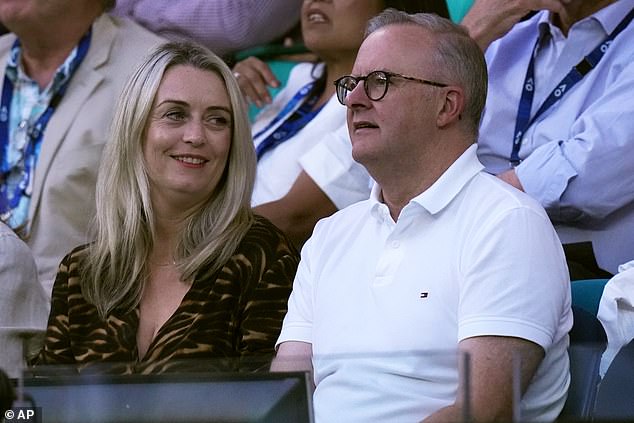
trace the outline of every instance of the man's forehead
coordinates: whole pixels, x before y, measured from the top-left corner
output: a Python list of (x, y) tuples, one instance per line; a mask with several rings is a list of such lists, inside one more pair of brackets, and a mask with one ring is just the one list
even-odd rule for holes
[(384, 39), (387, 42), (399, 41), (397, 46), (412, 47), (422, 40), (426, 40), (432, 38), (433, 34), (426, 28), (414, 23), (409, 22), (407, 23), (399, 23), (389, 24), (378, 29), (367, 36), (364, 42), (373, 42), (377, 43)]
[(393, 24), (381, 28), (370, 34), (363, 42), (359, 50), (353, 69), (354, 74), (364, 74), (374, 70), (391, 70), (407, 68), (417, 68), (424, 65), (425, 57), (429, 57), (431, 46), (431, 34), (421, 27), (411, 24)]

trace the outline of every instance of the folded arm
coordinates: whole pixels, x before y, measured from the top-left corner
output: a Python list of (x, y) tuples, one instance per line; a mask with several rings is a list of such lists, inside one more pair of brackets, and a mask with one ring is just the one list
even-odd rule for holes
[[(564, 137), (554, 136), (531, 152), (515, 170), (523, 189), (542, 204), (554, 222), (576, 222), (580, 224), (593, 224), (634, 201), (634, 163), (631, 159), (631, 152), (634, 146), (634, 110), (623, 105), (628, 104), (634, 91), (634, 63), (630, 62), (612, 81), (603, 93), (599, 87), (589, 93), (586, 101), (591, 104), (571, 122), (558, 124), (561, 113), (552, 117), (549, 126), (563, 125), (566, 129)], [(548, 134), (544, 131), (536, 131), (535, 137), (545, 138)], [(615, 66), (613, 74), (617, 73), (619, 66)], [(570, 113), (575, 114), (574, 105)]]

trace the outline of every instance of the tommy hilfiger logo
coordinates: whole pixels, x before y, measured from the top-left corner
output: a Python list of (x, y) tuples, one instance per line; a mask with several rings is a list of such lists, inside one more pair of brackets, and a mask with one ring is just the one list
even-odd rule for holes
[(420, 298), (423, 299), (427, 298), (428, 296), (428, 292), (421, 292), (420, 294)]

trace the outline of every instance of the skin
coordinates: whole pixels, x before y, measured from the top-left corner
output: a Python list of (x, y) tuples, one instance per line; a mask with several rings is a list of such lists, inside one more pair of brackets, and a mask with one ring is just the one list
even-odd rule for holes
[(271, 366), (271, 371), (281, 372), (286, 371), (312, 371), (312, 364), (310, 358), (312, 355), (312, 344), (304, 342), (292, 341), (285, 342), (280, 345)]
[[(351, 140), (353, 158), (364, 166), (381, 187), (383, 199), (390, 209), (393, 219), (397, 220), (400, 211), (409, 201), (432, 185), (472, 142), (473, 137), (469, 136), (458, 117), (464, 105), (463, 89), (456, 84), (441, 88), (401, 79), (393, 79), (384, 98), (379, 101), (371, 101), (366, 94), (361, 83), (347, 96), (347, 122)], [(430, 55), (403, 54), (403, 49), (390, 47), (390, 44), (410, 47), (414, 51), (432, 47), (433, 41), (429, 35), (411, 26), (401, 25), (379, 30), (368, 37), (361, 47), (352, 74), (356, 76), (366, 75), (375, 70), (384, 70), (418, 78), (448, 83), (441, 75), (437, 75)], [(426, 134), (423, 141), (420, 134)]]
[(22, 63), (27, 74), (43, 88), (50, 82), (56, 70), (63, 62), (95, 19), (104, 11), (101, 1), (93, 0), (1, 0), (0, 5), (0, 20), (6, 28), (13, 32), (20, 38), (22, 46)]
[(148, 122), (143, 150), (150, 182), (152, 202), (156, 210), (178, 215), (188, 215), (190, 210), (197, 208), (211, 196), (223, 173), (230, 149), (232, 113), (228, 94), (221, 78), (215, 73), (184, 65), (177, 65), (167, 70), (159, 87)]
[[(392, 25), (374, 32), (363, 43), (354, 66), (353, 75), (365, 75), (374, 70), (388, 70), (406, 75), (448, 83), (450, 87), (440, 88), (409, 82), (397, 81), (390, 85), (386, 95), (381, 101), (373, 101), (368, 98), (361, 83), (347, 96), (348, 122), (355, 160), (361, 162), (380, 185), (383, 199), (395, 221), (404, 205), (412, 198), (430, 187), (471, 143), (474, 137), (465, 122), (459, 118), (464, 109), (464, 94), (460, 84), (455, 81), (445, 81), (434, 73), (435, 66), (430, 60), (435, 44), (434, 35), (412, 25)], [(513, 417), (512, 400), (514, 363), (518, 356), (521, 360), (520, 371), (520, 390), (524, 393), (545, 353), (538, 345), (520, 338), (492, 336), (480, 336), (460, 340), (458, 350), (470, 356), (470, 412), (473, 421), (511, 421)], [(300, 357), (308, 358), (312, 356), (312, 344), (291, 341), (280, 344), (272, 370), (306, 369), (307, 365)], [(463, 418), (465, 399), (458, 395), (454, 403), (428, 416), (426, 422), (456, 422)], [(464, 391), (464, 369), (460, 368), (459, 393)], [(415, 55), (406, 53), (413, 51), (421, 52)], [(404, 103), (409, 107), (397, 107)]]
[(185, 65), (178, 65), (168, 69), (164, 75), (155, 98), (147, 125), (143, 149), (150, 187), (150, 196), (156, 218), (156, 246), (149, 258), (150, 275), (145, 285), (140, 304), (140, 320), (137, 338), (139, 357), (143, 357), (159, 329), (176, 310), (190, 286), (186, 281), (182, 281), (173, 260), (179, 234), (187, 217), (212, 196), (225, 170), (231, 145), (232, 112), (229, 97), (223, 81), (217, 74)]

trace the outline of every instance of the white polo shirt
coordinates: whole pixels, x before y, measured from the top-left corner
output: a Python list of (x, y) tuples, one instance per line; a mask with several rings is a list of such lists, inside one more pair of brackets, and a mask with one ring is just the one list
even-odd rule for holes
[(427, 190), (409, 202), (396, 223), (391, 218), (387, 207), (378, 200), (381, 189), (375, 186), (370, 199), (355, 204), (318, 223), (313, 235), (305, 245), (278, 344), (290, 340), (309, 342), (313, 347), (316, 390), (314, 398), (315, 415), (318, 422), (345, 421), (419, 421), (455, 400), (458, 381), (456, 354), (458, 341), (469, 337), (491, 335), (521, 337), (542, 346), (547, 353), (521, 403), (522, 418), (531, 421), (554, 420), (562, 409), (569, 383), (568, 332), (572, 324), (569, 279), (561, 244), (545, 212), (533, 199), (483, 171), (473, 145)]

